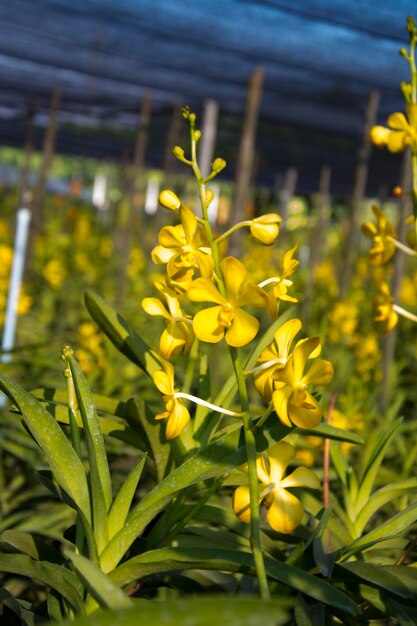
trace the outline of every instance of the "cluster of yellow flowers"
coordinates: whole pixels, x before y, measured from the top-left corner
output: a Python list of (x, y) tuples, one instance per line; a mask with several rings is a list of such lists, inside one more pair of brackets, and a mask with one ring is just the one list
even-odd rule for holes
[[(153, 353), (162, 366), (153, 375), (155, 385), (161, 393), (165, 408), (155, 419), (167, 419), (166, 438), (171, 439), (180, 435), (190, 422), (190, 413), (183, 400), (190, 400), (226, 415), (242, 416), (246, 410), (242, 405), (242, 413), (233, 412), (181, 391), (176, 387), (174, 366), (167, 360), (183, 354), (188, 355), (196, 340), (213, 345), (225, 341), (233, 355), (257, 337), (260, 325), (253, 308), (266, 311), (272, 319), (277, 319), (281, 301), (297, 302), (291, 291), (293, 283), (290, 279), (299, 263), (294, 257), (299, 244), (294, 245), (283, 256), (281, 266), (273, 277), (258, 276), (255, 282), (242, 262), (234, 256), (223, 254), (228, 237), (239, 228), (248, 227), (252, 240), (261, 246), (271, 246), (278, 236), (281, 217), (274, 212), (236, 224), (222, 234), (214, 233), (208, 217), (208, 209), (214, 194), (204, 186), (226, 166), (225, 160), (218, 158), (213, 161), (211, 173), (204, 179), (201, 175), (196, 157), (196, 145), (202, 134), (195, 127), (195, 115), (184, 109), (183, 116), (189, 122), (191, 138), (191, 159), (186, 158), (184, 150), (178, 146), (173, 149), (174, 156), (191, 167), (199, 183), (202, 217), (197, 216), (172, 190), (163, 190), (159, 197), (160, 205), (178, 215), (178, 224), (164, 227), (159, 231), (158, 244), (151, 252), (153, 263), (166, 266), (166, 274), (153, 282), (160, 296), (143, 298), (142, 306), (147, 314), (164, 318), (165, 326), (159, 341), (159, 354)], [(311, 391), (311, 386), (327, 385), (333, 377), (333, 365), (328, 361), (318, 360), (308, 367), (308, 363), (319, 356), (321, 350), (320, 339), (316, 337), (298, 340), (293, 347), (295, 336), (301, 331), (301, 320), (291, 318), (276, 331), (273, 343), (263, 350), (254, 369), (241, 375), (253, 375), (255, 387), (265, 401), (272, 404), (279, 420), (287, 426), (314, 427), (320, 422), (321, 411), (316, 398)], [(258, 458), (256, 475), (264, 489), (261, 496), (268, 508), (268, 519), (272, 527), (281, 532), (289, 532), (300, 523), (303, 510), (300, 501), (285, 488), (296, 486), (318, 487), (318, 480), (311, 471), (301, 467), (284, 479), (285, 468), (296, 452), (288, 442), (280, 442), (269, 450), (268, 459)], [(249, 486), (237, 488), (234, 499), (234, 511), (240, 518), (249, 521)], [(195, 303), (202, 303), (202, 307), (196, 310)]]
[[(371, 139), (375, 145), (382, 148), (386, 147), (390, 152), (397, 153), (409, 148), (411, 152), (413, 180), (412, 188), (413, 214), (411, 221), (414, 227), (413, 234), (409, 239), (409, 246), (398, 241), (396, 230), (378, 206), (373, 207), (376, 223), (366, 222), (362, 227), (363, 233), (373, 241), (370, 251), (370, 263), (375, 266), (386, 266), (393, 256), (397, 248), (411, 256), (417, 256), (416, 247), (417, 220), (417, 77), (415, 59), (415, 47), (417, 43), (417, 31), (415, 20), (409, 16), (406, 27), (410, 37), (410, 47), (409, 52), (405, 49), (400, 50), (401, 55), (410, 63), (411, 77), (411, 82), (402, 82), (401, 87), (406, 103), (406, 115), (400, 112), (393, 113), (387, 120), (388, 128), (381, 126), (376, 126), (371, 129), (370, 134)], [(378, 293), (374, 300), (375, 314), (374, 320), (381, 324), (382, 330), (385, 334), (391, 332), (398, 322), (398, 316), (401, 315), (417, 322), (417, 316), (396, 304), (390, 290), (390, 286), (385, 279), (377, 278)]]

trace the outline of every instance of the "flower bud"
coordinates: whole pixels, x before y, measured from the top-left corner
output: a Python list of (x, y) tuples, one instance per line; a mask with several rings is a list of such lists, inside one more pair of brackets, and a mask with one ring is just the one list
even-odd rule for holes
[(181, 203), (177, 195), (172, 191), (167, 189), (160, 192), (158, 200), (161, 205), (165, 208), (171, 210), (177, 210), (181, 207)]
[(259, 244), (268, 246), (273, 244), (279, 233), (279, 228), (278, 224), (283, 220), (277, 213), (271, 213), (259, 217), (252, 220), (250, 226), (250, 232), (255, 241)]
[(221, 172), (226, 166), (227, 165), (225, 160), (221, 158), (217, 158), (213, 161), (212, 166), (212, 171), (216, 172), (217, 174)]
[(382, 126), (375, 126), (371, 128), (369, 135), (372, 143), (378, 147), (385, 147), (387, 144), (389, 136), (391, 132), (390, 130)]
[(189, 108), (190, 107), (186, 106), (181, 109), (181, 113), (182, 117), (186, 120), (188, 120), (190, 112)]
[(205, 193), (205, 197), (207, 204), (207, 206), (211, 203), (215, 196), (215, 195), (214, 191), (210, 189), (206, 189)]
[(172, 148), (172, 153), (177, 160), (178, 158), (181, 162), (185, 157), (184, 156), (184, 149), (179, 146), (174, 146), (174, 148)]
[(197, 143), (201, 137), (201, 133), (202, 134), (200, 130), (196, 130), (195, 132), (194, 130), (194, 138)]

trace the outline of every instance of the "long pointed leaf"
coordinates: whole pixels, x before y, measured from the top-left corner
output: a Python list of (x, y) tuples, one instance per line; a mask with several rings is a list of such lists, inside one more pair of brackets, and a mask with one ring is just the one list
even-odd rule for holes
[(98, 324), (103, 331), (118, 350), (147, 373), (151, 375), (160, 368), (160, 364), (152, 354), (149, 347), (116, 310), (97, 294), (91, 291), (87, 291), (84, 296), (86, 307), (94, 321)]
[(142, 472), (147, 454), (141, 456), (126, 478), (113, 502), (108, 516), (109, 538), (111, 539), (125, 524), (140, 477)]
[(110, 475), (104, 443), (99, 423), (87, 381), (78, 364), (72, 356), (68, 360), (72, 375), (79, 409), (84, 427), (84, 433), (87, 444), (88, 458), (90, 471), (91, 493), (91, 499), (93, 515), (93, 529), (99, 554), (108, 542), (108, 531), (107, 514), (112, 502), (112, 492)]
[(85, 470), (79, 458), (68, 440), (55, 420), (32, 395), (4, 375), (0, 375), (0, 388), (18, 408), (22, 415), (27, 426), (43, 452), (56, 480), (79, 508), (87, 520), (91, 522), (90, 501)]
[[(120, 566), (110, 574), (111, 579), (120, 586), (155, 573), (186, 569), (210, 569), (249, 573), (255, 574), (252, 554), (243, 551), (225, 550), (216, 548), (212, 549), (163, 548), (157, 550), (149, 551), (131, 559)], [(356, 605), (345, 593), (328, 583), (299, 568), (267, 558), (265, 564), (267, 574), (272, 578), (284, 584), (328, 605), (352, 614), (358, 613), (358, 609)]]
[(83, 584), (101, 608), (120, 608), (132, 606), (133, 602), (109, 577), (100, 570), (100, 568), (87, 558), (69, 551), (65, 551), (65, 555), (72, 563)]

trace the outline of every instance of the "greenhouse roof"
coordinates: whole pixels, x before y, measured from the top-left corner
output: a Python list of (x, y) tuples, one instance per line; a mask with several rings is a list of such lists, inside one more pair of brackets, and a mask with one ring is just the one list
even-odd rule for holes
[[(345, 192), (351, 184), (355, 159), (360, 141), (367, 98), (371, 89), (379, 90), (381, 98), (378, 119), (382, 122), (392, 112), (404, 108), (398, 83), (408, 79), (408, 64), (398, 53), (398, 49), (409, 44), (404, 22), (410, 13), (417, 17), (416, 0), (24, 0), (0, 0), (0, 62), (1, 66), (0, 117), (1, 144), (23, 146), (28, 101), (36, 100), (36, 144), (40, 146), (53, 87), (61, 89), (58, 151), (102, 158), (119, 158), (124, 150), (132, 148), (142, 94), (149, 93), (152, 100), (152, 115), (146, 163), (156, 168), (162, 165), (172, 108), (179, 101), (200, 112), (206, 99), (215, 99), (220, 106), (218, 151), (231, 161), (231, 177), (242, 124), (249, 75), (261, 64), (266, 69), (257, 140), (259, 180), (270, 183), (289, 166), (298, 166), (302, 187), (310, 191), (316, 187), (321, 165), (331, 165), (336, 191)], [(372, 169), (371, 187), (376, 191), (378, 177), (388, 184), (395, 184), (401, 158), (378, 154), (378, 169)]]

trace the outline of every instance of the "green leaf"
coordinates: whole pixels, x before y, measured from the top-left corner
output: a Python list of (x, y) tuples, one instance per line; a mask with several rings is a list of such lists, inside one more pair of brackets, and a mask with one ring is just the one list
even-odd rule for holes
[(79, 410), (81, 414), (87, 446), (90, 473), (91, 499), (93, 518), (93, 530), (99, 554), (108, 543), (108, 531), (107, 514), (112, 502), (112, 492), (110, 475), (103, 438), (95, 409), (86, 379), (78, 364), (73, 357), (69, 357), (68, 361), (72, 374)]
[(156, 371), (160, 369), (160, 364), (152, 354), (149, 347), (116, 310), (98, 295), (91, 291), (87, 291), (84, 296), (85, 304), (92, 318), (100, 327), (116, 348), (130, 360), (141, 368), (150, 376)]
[(27, 532), (15, 529), (10, 529), (3, 532), (0, 537), (0, 549), (4, 552), (18, 552), (26, 554), (36, 560), (43, 560), (55, 563), (62, 564), (63, 559), (59, 552), (40, 538), (33, 535)]
[[(255, 575), (252, 554), (241, 551), (220, 549), (216, 548), (212, 549), (163, 548), (146, 552), (122, 564), (109, 575), (119, 587), (152, 574), (176, 570), (193, 569), (209, 569), (237, 572), (242, 572)], [(268, 576), (319, 601), (354, 615), (358, 611), (358, 607), (346, 594), (330, 584), (299, 568), (279, 562), (270, 558), (265, 558), (265, 566)]]
[[(200, 449), (150, 491), (129, 515), (125, 527), (118, 532), (101, 555), (101, 564), (103, 571), (108, 572), (114, 568), (134, 541), (141, 533), (154, 516), (162, 510), (175, 493), (197, 482), (219, 476), (232, 468), (242, 464), (246, 461), (246, 450), (243, 429), (237, 425), (236, 429), (217, 439), (205, 448)], [(288, 428), (282, 425), (275, 416), (271, 416), (264, 425), (264, 429), (255, 434), (256, 444), (258, 452), (265, 450), (275, 441), (279, 441), (290, 432)]]
[(41, 618), (37, 616), (34, 612), (30, 610), (30, 603), (13, 597), (5, 588), (0, 588), (0, 604), (5, 606), (14, 613), (19, 618), (21, 626), (35, 626), (41, 622)]
[(363, 444), (364, 442), (363, 438), (356, 434), (349, 431), (332, 426), (322, 422), (317, 427), (309, 429), (303, 428), (296, 428), (294, 432), (301, 435), (321, 437), (343, 442), (347, 442), (355, 444)]
[(91, 521), (90, 502), (86, 475), (84, 466), (54, 418), (50, 415), (34, 397), (4, 375), (0, 375), (0, 388), (18, 408), (23, 416), (25, 423), (43, 452), (56, 480), (80, 509), (87, 521)]
[(374, 485), (375, 479), (391, 439), (401, 424), (401, 422), (396, 422), (386, 431), (379, 436), (377, 435), (368, 438), (369, 445), (365, 448), (365, 455), (366, 461), (362, 472), (359, 478), (359, 488), (357, 496), (355, 500), (355, 511), (357, 515), (368, 501)]
[(348, 572), (356, 577), (366, 581), (369, 584), (376, 587), (381, 588), (395, 595), (405, 599), (412, 599), (413, 596), (407, 588), (395, 574), (388, 571), (380, 566), (370, 563), (359, 562), (358, 561), (341, 564), (337, 567)]
[(147, 454), (141, 456), (126, 478), (113, 502), (109, 512), (108, 520), (109, 536), (110, 539), (123, 527), (126, 521), (132, 502), (144, 465)]
[(417, 502), (415, 502), (402, 511), (381, 524), (375, 529), (356, 540), (346, 547), (345, 554), (353, 554), (368, 548), (376, 544), (387, 540), (400, 534), (413, 524), (417, 519)]
[(72, 607), (76, 614), (85, 614), (85, 608), (82, 596), (83, 591), (82, 587), (74, 574), (64, 567), (56, 564), (37, 561), (26, 555), (16, 554), (4, 554), (0, 553), (0, 571), (18, 575), (38, 581), (56, 590)]
[(85, 587), (100, 607), (105, 608), (119, 608), (128, 607), (133, 604), (132, 600), (121, 590), (119, 586), (115, 585), (109, 577), (101, 571), (99, 567), (86, 557), (69, 551), (64, 551), (65, 556), (69, 559), (82, 582)]
[(126, 609), (92, 614), (86, 618), (64, 623), (62, 626), (134, 626), (140, 624), (148, 626), (161, 626), (165, 624), (171, 626), (213, 626), (213, 624), (222, 624), (229, 626), (282, 626), (288, 622), (288, 609), (290, 602), (286, 599), (275, 600), (266, 602), (257, 598), (213, 596), (178, 600), (161, 603), (146, 601), (135, 601), (136, 606)]
[(356, 519), (354, 524), (356, 532), (360, 536), (369, 520), (376, 511), (387, 503), (392, 501), (397, 498), (408, 493), (411, 495), (415, 493), (417, 489), (417, 478), (410, 478), (396, 483), (392, 483), (383, 487), (373, 494), (372, 494), (367, 503), (361, 510)]
[[(126, 419), (126, 410), (127, 403), (122, 401), (113, 399), (97, 394), (92, 394), (91, 396), (97, 411), (101, 431), (103, 435), (108, 435), (135, 447), (142, 451), (145, 451), (145, 441), (136, 430), (130, 427)], [(68, 407), (68, 399), (67, 390), (55, 389), (37, 389), (31, 392), (44, 406), (51, 415), (59, 422), (65, 424), (69, 424)], [(83, 427), (80, 417), (80, 427)]]
[(154, 415), (142, 398), (135, 396), (126, 402), (126, 418), (134, 431), (139, 433), (139, 436), (144, 443), (144, 447), (149, 453), (155, 464), (158, 481), (161, 481), (167, 473), (170, 461), (171, 445), (166, 440), (164, 441), (160, 422), (154, 419)]

